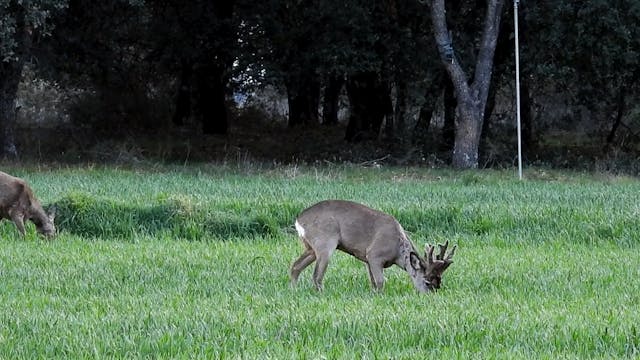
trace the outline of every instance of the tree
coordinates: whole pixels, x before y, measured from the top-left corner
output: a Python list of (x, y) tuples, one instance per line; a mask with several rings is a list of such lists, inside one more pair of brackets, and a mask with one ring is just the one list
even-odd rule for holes
[(50, 18), (57, 15), (67, 5), (67, 0), (42, 0), (30, 1), (0, 0), (0, 156), (7, 157), (17, 157), (18, 153), (14, 137), (14, 129), (17, 117), (16, 101), (18, 86), (22, 77), (24, 65), (29, 62), (32, 54), (31, 48), (33, 41), (39, 37), (48, 35), (51, 29)]
[[(155, 131), (170, 123), (159, 121), (170, 117), (177, 126), (183, 125), (186, 119), (193, 118), (200, 122), (203, 134), (226, 134), (228, 127), (226, 103), (227, 87), (234, 55), (236, 37), (232, 19), (234, 2), (228, 1), (124, 0), (112, 0), (97, 2), (89, 0), (70, 0), (69, 9), (59, 18), (53, 39), (49, 43), (48, 57), (52, 60), (53, 75), (59, 82), (61, 78), (76, 87), (91, 90), (87, 95), (95, 94), (99, 107), (91, 110), (92, 130), (102, 129), (120, 136), (123, 131)], [(170, 98), (162, 102), (162, 111), (156, 110), (152, 96)], [(170, 110), (175, 111), (171, 116), (166, 116)]]
[(55, 31), (38, 48), (38, 75), (56, 82), (65, 89), (73, 89), (73, 96), (68, 97), (64, 107), (73, 126), (72, 138), (80, 145), (92, 146), (98, 141), (108, 138), (119, 138), (138, 130), (153, 130), (155, 124), (148, 120), (154, 117), (151, 112), (152, 107), (147, 95), (150, 88), (158, 92), (159, 86), (155, 86), (153, 63), (146, 58), (150, 52), (146, 35), (149, 24), (149, 15), (143, 0), (109, 0), (97, 2), (89, 0), (69, 0), (67, 9), (54, 19)]
[(640, 69), (638, 62), (640, 53), (640, 0), (621, 0), (559, 1), (546, 0), (535, 2), (526, 2), (524, 20), (531, 35), (523, 44), (525, 55), (528, 60), (524, 67), (538, 83), (545, 83), (548, 89), (554, 87), (571, 106), (581, 106), (589, 110), (602, 130), (602, 140), (610, 144), (614, 142), (617, 133), (623, 124), (623, 119), (633, 108), (631, 99), (639, 94)]
[(244, 0), (239, 7), (241, 49), (238, 68), (253, 70), (253, 78), (259, 78), (265, 83), (285, 88), (289, 102), (289, 126), (318, 122), (318, 102), (320, 93), (324, 93), (323, 120), (326, 124), (336, 123), (338, 96), (343, 88), (347, 89), (350, 111), (345, 137), (349, 142), (377, 138), (384, 120), (393, 121), (392, 89), (395, 85), (400, 101), (396, 102), (397, 121), (394, 127), (404, 127), (405, 101), (412, 87), (418, 87), (409, 79), (421, 79), (425, 70), (424, 57), (414, 55), (432, 47), (427, 18), (423, 16), (416, 16), (421, 5), (413, 0), (387, 0), (379, 2), (360, 0), (331, 0), (307, 3), (290, 0), (270, 0), (256, 3)]
[(286, 92), (288, 103), (288, 127), (294, 127), (319, 122), (318, 113), (321, 82), (319, 64), (321, 57), (321, 32), (325, 3), (307, 3), (289, 0), (271, 0), (258, 2), (243, 0), (238, 0), (238, 15), (240, 39), (240, 50), (238, 58), (238, 69), (250, 73), (244, 76), (258, 82), (260, 86), (271, 85)]
[(203, 134), (226, 134), (228, 130), (228, 120), (226, 102), (227, 87), (235, 54), (235, 46), (237, 38), (234, 26), (233, 16), (235, 1), (221, 1), (198, 0), (188, 1), (165, 0), (149, 3), (149, 7), (154, 15), (149, 35), (152, 54), (159, 54), (159, 62), (179, 79), (179, 88), (176, 93), (174, 123), (180, 126), (182, 119), (190, 117), (192, 107), (195, 117), (201, 122)]
[(482, 126), (491, 78), (493, 63), (493, 58), (498, 36), (502, 11), (504, 0), (488, 0), (483, 28), (479, 45), (472, 81), (463, 68), (454, 50), (447, 22), (444, 0), (431, 0), (431, 14), (434, 36), (440, 51), (441, 60), (451, 79), (454, 87), (457, 100), (457, 115), (454, 150), (452, 156), (452, 163), (455, 168), (478, 168), (478, 151)]

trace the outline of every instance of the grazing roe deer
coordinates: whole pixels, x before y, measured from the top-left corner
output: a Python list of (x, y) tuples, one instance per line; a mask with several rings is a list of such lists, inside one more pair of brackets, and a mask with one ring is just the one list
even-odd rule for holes
[(322, 280), (331, 255), (337, 249), (345, 252), (366, 263), (371, 283), (375, 290), (382, 290), (384, 282), (383, 269), (395, 264), (406, 271), (419, 291), (424, 292), (440, 288), (442, 273), (451, 265), (456, 246), (446, 255), (448, 241), (443, 245), (439, 245), (439, 253), (433, 258), (434, 246), (427, 245), (424, 258), (420, 256), (403, 229), (396, 219), (389, 215), (354, 202), (339, 200), (327, 200), (318, 203), (302, 211), (295, 222), (296, 229), (305, 248), (304, 252), (292, 265), (290, 273), (292, 286), (296, 285), (299, 275), (307, 266), (316, 261), (313, 277), (314, 286), (322, 291)]
[(54, 224), (55, 212), (55, 208), (52, 207), (49, 212), (45, 212), (28, 184), (23, 180), (0, 171), (0, 219), (8, 219), (13, 221), (23, 237), (25, 234), (24, 222), (30, 220), (35, 224), (38, 232), (48, 237), (55, 235), (55, 228)]

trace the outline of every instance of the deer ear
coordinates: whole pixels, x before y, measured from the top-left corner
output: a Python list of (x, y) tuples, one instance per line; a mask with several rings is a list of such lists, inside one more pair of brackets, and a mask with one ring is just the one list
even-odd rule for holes
[(410, 256), (409, 254), (410, 259), (410, 263), (411, 267), (415, 270), (420, 270), (424, 268), (424, 267), (420, 258), (415, 252), (410, 252)]

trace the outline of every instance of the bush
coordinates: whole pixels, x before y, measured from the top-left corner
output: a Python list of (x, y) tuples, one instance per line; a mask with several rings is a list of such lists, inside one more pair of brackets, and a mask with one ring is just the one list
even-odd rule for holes
[(160, 197), (148, 204), (132, 204), (97, 198), (87, 194), (74, 192), (66, 196), (56, 203), (58, 209), (57, 224), (59, 231), (66, 231), (83, 237), (100, 238), (131, 239), (139, 235), (166, 237), (195, 241), (214, 240), (223, 240), (251, 236), (274, 235), (280, 231), (282, 224), (270, 217), (252, 210), (237, 212), (194, 205), (187, 199), (175, 197)]

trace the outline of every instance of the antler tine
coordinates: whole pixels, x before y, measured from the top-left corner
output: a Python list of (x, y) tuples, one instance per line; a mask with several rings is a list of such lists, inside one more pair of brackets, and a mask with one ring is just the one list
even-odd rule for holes
[(452, 258), (454, 254), (457, 247), (457, 245), (454, 245), (453, 247), (447, 256), (446, 259), (443, 260), (447, 261), (451, 261)]
[(433, 252), (435, 247), (433, 245), (427, 244), (425, 248), (426, 258), (426, 259), (429, 265), (433, 263)]
[(438, 260), (443, 260), (448, 246), (448, 240), (443, 244), (438, 244), (439, 248), (439, 253), (436, 258)]

